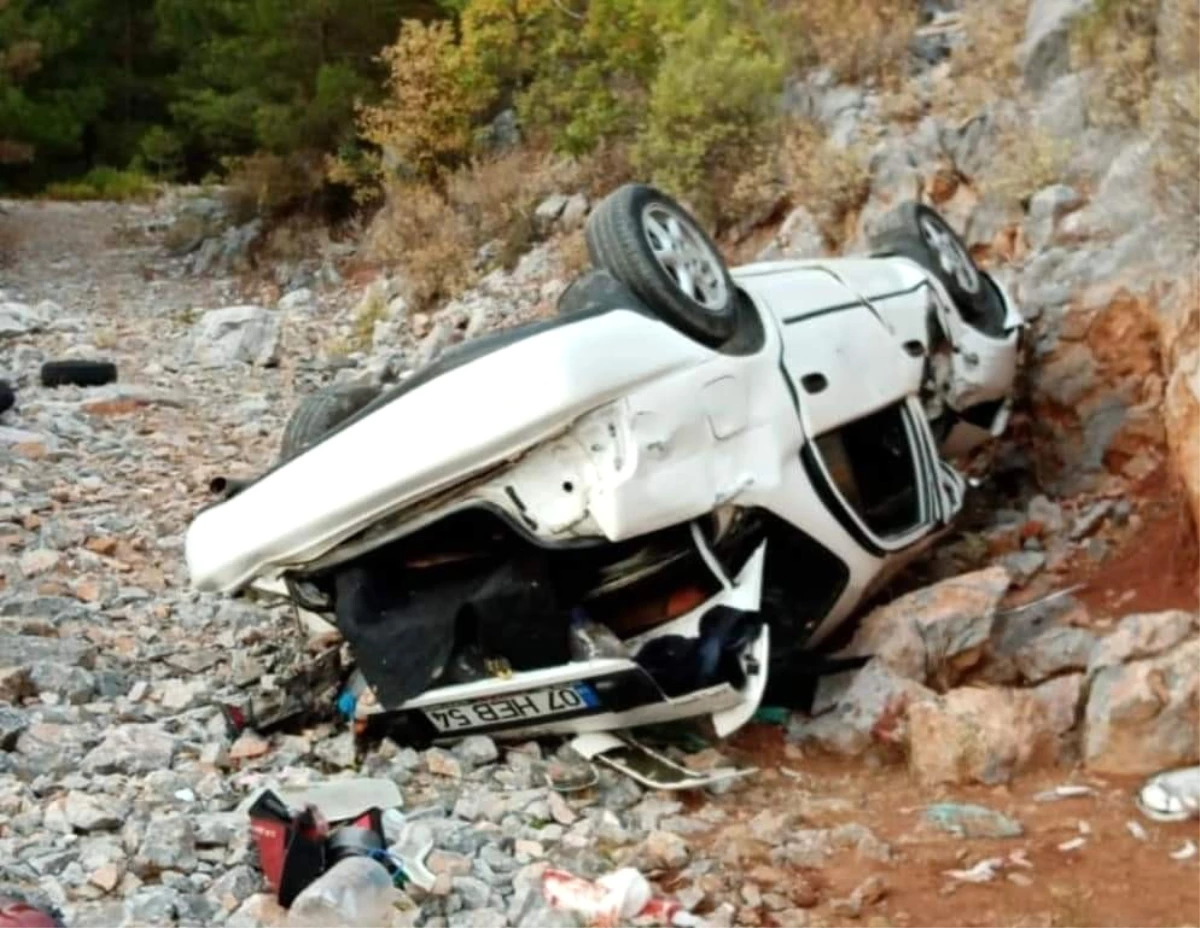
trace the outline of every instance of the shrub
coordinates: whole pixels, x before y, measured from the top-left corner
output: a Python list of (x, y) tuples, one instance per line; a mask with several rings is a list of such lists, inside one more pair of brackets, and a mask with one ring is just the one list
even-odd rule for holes
[(157, 188), (150, 178), (137, 171), (124, 171), (109, 167), (95, 167), (77, 180), (53, 183), (47, 186), (43, 194), (47, 199), (76, 201), (89, 200), (106, 200), (119, 201), (152, 199), (157, 193)]
[(383, 50), (381, 57), (389, 70), (384, 103), (360, 109), (359, 128), (362, 136), (382, 152), (381, 169), (389, 174), (399, 167), (411, 177), (435, 181), (444, 171), (464, 162), (471, 152), (474, 121), (491, 100), (491, 86), (484, 76), (470, 66), (456, 41), (452, 25), (445, 22), (423, 23), (410, 19), (403, 23), (397, 41)]
[(790, 50), (793, 66), (799, 68), (826, 66), (842, 82), (855, 82), (872, 78), (888, 85), (897, 85), (906, 76), (909, 43), (917, 23), (920, 5), (918, 0), (798, 0), (786, 5), (784, 32), (792, 37)]
[(706, 9), (680, 33), (665, 40), (665, 55), (652, 86), (646, 122), (635, 149), (635, 164), (658, 184), (688, 200), (701, 215), (711, 221), (721, 218), (720, 204), (742, 167), (746, 153), (756, 151), (766, 140), (766, 128), (772, 119), (782, 78), (782, 60), (757, 36)]
[(314, 207), (323, 190), (324, 178), (321, 162), (316, 155), (301, 153), (284, 156), (263, 152), (244, 157), (227, 159), (222, 163), (227, 173), (224, 198), (235, 221), (244, 223), (254, 217), (277, 218), (291, 212)]
[(147, 167), (154, 176), (163, 179), (172, 179), (178, 177), (182, 168), (183, 145), (177, 136), (160, 126), (152, 126), (142, 137), (139, 143), (138, 161)]
[(987, 195), (1005, 203), (1022, 205), (1037, 191), (1060, 180), (1069, 161), (1073, 145), (1069, 141), (1054, 138), (1025, 126), (1009, 125), (999, 130), (992, 142), (992, 156), (979, 179), (979, 187)]
[(940, 94), (936, 104), (938, 111), (959, 117), (970, 117), (997, 99), (1016, 95), (1019, 91), (1020, 70), (1015, 52), (1023, 38), (1027, 5), (1026, 0), (971, 0), (964, 6), (962, 14), (964, 27), (963, 42), (951, 51), (949, 80), (939, 83)]
[(872, 185), (866, 149), (857, 145), (844, 149), (832, 149), (818, 125), (799, 119), (786, 128), (780, 156), (783, 181), (793, 202), (808, 209), (818, 222), (826, 238), (834, 244), (842, 242), (844, 221), (867, 201)]
[(1092, 10), (1072, 24), (1072, 56), (1076, 65), (1093, 69), (1093, 79), (1089, 81), (1089, 116), (1094, 123), (1102, 125), (1133, 126), (1142, 124), (1157, 76), (1155, 49), (1159, 1), (1155, 0), (1097, 0)]

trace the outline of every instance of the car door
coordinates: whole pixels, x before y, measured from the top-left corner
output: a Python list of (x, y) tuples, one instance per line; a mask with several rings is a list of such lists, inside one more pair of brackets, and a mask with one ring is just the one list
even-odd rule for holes
[(756, 294), (770, 303), (778, 320), (783, 347), (782, 370), (796, 394), (805, 441), (800, 460), (826, 506), (861, 547), (878, 556), (901, 550), (927, 535), (948, 515), (947, 488), (933, 438), (918, 400), (924, 365), (924, 355), (907, 351), (900, 335), (835, 275), (815, 264), (780, 272), (768, 281), (755, 281)]

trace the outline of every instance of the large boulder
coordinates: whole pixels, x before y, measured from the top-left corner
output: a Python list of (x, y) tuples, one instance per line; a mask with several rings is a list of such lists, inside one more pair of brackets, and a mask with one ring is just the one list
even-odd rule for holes
[(245, 363), (260, 366), (272, 366), (278, 361), (280, 344), (280, 322), (278, 314), (260, 306), (242, 305), (212, 310), (205, 313), (193, 327), (186, 348), (187, 355), (191, 361), (207, 368), (215, 368)]
[(875, 610), (864, 619), (855, 637), (841, 655), (849, 657), (875, 656), (901, 676), (921, 682), (934, 681), (940, 688), (953, 684), (981, 660), (991, 636), (996, 611), (1010, 584), (1010, 576), (1002, 566), (992, 566), (915, 591)]
[(1108, 774), (1145, 774), (1200, 762), (1200, 740), (1198, 736), (1200, 689), (1200, 638), (1193, 638), (1171, 651), (1158, 657), (1109, 666), (1099, 671), (1092, 680), (1086, 710), (1084, 740), (1084, 760), (1090, 770)]
[(1043, 705), (1030, 691), (985, 687), (966, 687), (954, 690), (932, 701), (915, 703), (910, 706), (908, 716), (910, 772), (922, 783), (928, 785), (967, 783), (998, 784), (1007, 782), (1018, 772), (1040, 762), (1057, 757), (1056, 731)]
[(759, 261), (772, 260), (804, 259), (821, 257), (826, 254), (826, 244), (824, 236), (817, 221), (811, 212), (803, 206), (798, 206), (789, 213), (780, 227), (773, 241), (756, 256)]

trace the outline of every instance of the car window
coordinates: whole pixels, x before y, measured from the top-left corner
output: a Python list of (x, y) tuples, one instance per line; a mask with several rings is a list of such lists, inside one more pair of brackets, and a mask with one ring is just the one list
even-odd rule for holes
[(902, 406), (898, 403), (816, 438), (817, 448), (834, 483), (845, 501), (872, 532), (882, 538), (900, 535), (913, 528), (921, 519), (918, 476), (912, 448), (904, 422)]

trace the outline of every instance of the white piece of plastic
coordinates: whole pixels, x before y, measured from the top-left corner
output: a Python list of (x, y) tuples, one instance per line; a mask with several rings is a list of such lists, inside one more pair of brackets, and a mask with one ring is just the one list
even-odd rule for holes
[(293, 902), (289, 910), (287, 928), (328, 928), (333, 925), (342, 928), (378, 928), (392, 924), (401, 895), (393, 884), (392, 877), (382, 865), (371, 858), (356, 856), (343, 859), (305, 888)]

